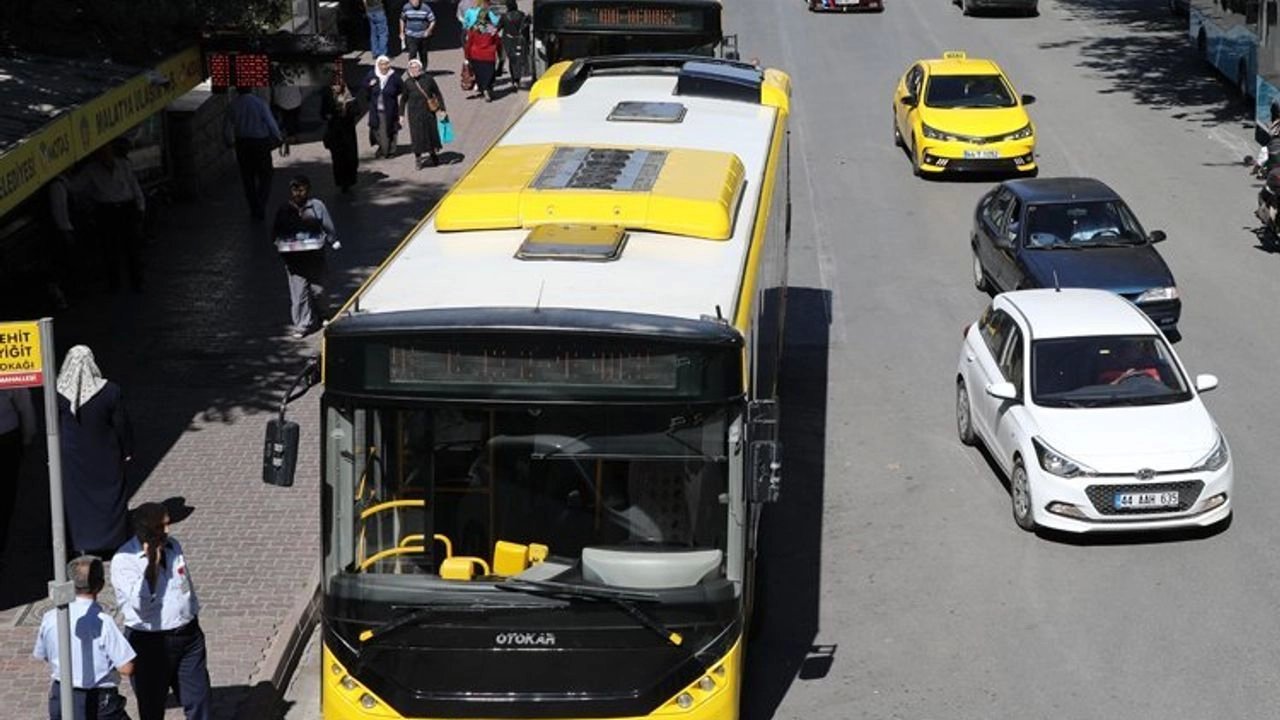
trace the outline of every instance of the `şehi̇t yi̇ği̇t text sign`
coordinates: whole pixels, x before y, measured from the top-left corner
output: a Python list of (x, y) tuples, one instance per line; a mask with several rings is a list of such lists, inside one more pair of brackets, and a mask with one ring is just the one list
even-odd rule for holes
[(38, 323), (34, 321), (22, 322), (0, 323), (0, 388), (39, 387), (43, 382), (43, 367)]

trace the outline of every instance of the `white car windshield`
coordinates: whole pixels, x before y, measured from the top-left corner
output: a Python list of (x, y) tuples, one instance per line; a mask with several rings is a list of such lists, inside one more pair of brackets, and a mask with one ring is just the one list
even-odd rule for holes
[(1043, 339), (1032, 343), (1032, 394), (1036, 404), (1048, 407), (1103, 407), (1166, 404), (1191, 400), (1192, 394), (1165, 340), (1156, 335), (1134, 335)]

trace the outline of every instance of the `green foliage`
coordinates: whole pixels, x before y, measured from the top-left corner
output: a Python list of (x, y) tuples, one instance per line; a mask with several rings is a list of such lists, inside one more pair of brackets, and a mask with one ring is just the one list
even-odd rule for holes
[(290, 15), (291, 3), (287, 0), (58, 0), (51, 2), (23, 0), (0, 0), (0, 43), (19, 50), (69, 57), (107, 58), (127, 64), (146, 65), (197, 42), (203, 32), (222, 30), (243, 33), (268, 33), (273, 31)]

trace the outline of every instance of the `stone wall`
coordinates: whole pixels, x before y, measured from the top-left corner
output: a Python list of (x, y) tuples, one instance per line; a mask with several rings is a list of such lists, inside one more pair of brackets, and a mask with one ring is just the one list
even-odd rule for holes
[(234, 152), (224, 144), (222, 132), (229, 95), (214, 94), (206, 84), (197, 87), (167, 107), (169, 131), (169, 147), (173, 176), (173, 192), (177, 199), (193, 199), (206, 195), (224, 173), (230, 172), (235, 165)]

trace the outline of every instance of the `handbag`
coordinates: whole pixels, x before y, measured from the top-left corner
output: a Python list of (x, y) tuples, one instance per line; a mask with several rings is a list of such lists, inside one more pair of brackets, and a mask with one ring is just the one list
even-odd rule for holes
[(464, 61), (460, 75), (460, 85), (462, 90), (469, 92), (475, 88), (476, 84), (476, 78), (468, 62)]
[(427, 109), (434, 114), (439, 112), (440, 108), (440, 102), (438, 97), (429, 94), (425, 92), (417, 80), (412, 78), (409, 80), (423, 97), (426, 103)]
[(454, 139), (454, 133), (451, 122), (447, 116), (437, 120), (437, 126), (441, 144), (450, 144)]

